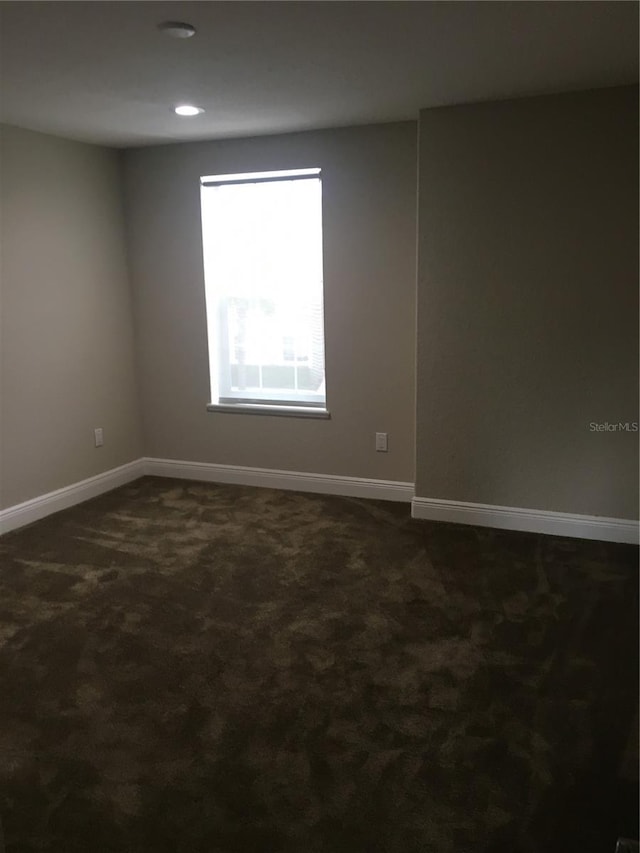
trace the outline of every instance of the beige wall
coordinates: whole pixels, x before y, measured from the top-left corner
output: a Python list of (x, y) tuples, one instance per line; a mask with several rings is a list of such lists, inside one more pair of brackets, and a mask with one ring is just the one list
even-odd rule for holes
[[(139, 369), (147, 456), (414, 482), (416, 123), (405, 123), (238, 140), (174, 145), (131, 150), (124, 154), (131, 271), (134, 284)], [(313, 420), (255, 415), (208, 413), (209, 388), (199, 201), (199, 177), (203, 175), (321, 166), (323, 179), (325, 303), (327, 394), (331, 420)], [(374, 432), (389, 432), (389, 453), (375, 453)]]
[[(116, 152), (5, 126), (0, 137), (1, 318), (0, 344), (0, 506), (6, 507), (70, 484), (138, 458), (141, 454), (137, 393), (133, 372), (133, 342), (130, 294), (126, 267), (121, 198), (121, 176)], [(92, 431), (99, 426), (104, 428), (105, 446), (96, 450)]]
[[(130, 270), (134, 284), (135, 350), (123, 242), (119, 154), (9, 127), (2, 130), (0, 506), (6, 507), (145, 455), (187, 460), (408, 481), (414, 480), (414, 445), (418, 496), (627, 518), (637, 515), (637, 433), (591, 432), (590, 422), (638, 421), (638, 333), (637, 88), (625, 88), (426, 110), (420, 120), (418, 346), (415, 356), (415, 212), (416, 124), (406, 123), (229, 141), (152, 147), (124, 152)], [(316, 166), (323, 168), (328, 405), (333, 419), (322, 421), (205, 412), (209, 391), (199, 210), (199, 177), (203, 174)], [(374, 451), (374, 432), (390, 433), (390, 453)], [(145, 444), (140, 439), (134, 361), (138, 369)], [(105, 428), (105, 447), (93, 448), (95, 426)]]
[(590, 432), (590, 422), (638, 421), (638, 89), (623, 88), (427, 110), (420, 114), (417, 437), (417, 492), (418, 496), (625, 518), (638, 517), (638, 433)]

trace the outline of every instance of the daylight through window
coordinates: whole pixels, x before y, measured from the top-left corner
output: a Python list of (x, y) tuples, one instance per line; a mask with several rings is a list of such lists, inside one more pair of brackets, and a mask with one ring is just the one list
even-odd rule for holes
[(205, 177), (201, 179), (201, 199), (206, 300), (212, 405), (248, 407), (263, 406), (305, 411), (326, 410), (324, 348), (322, 244), (322, 203), (320, 169)]

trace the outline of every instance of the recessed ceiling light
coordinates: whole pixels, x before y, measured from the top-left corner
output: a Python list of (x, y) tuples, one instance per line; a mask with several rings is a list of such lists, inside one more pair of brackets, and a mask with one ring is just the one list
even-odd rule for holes
[(163, 33), (173, 38), (184, 39), (192, 37), (197, 32), (193, 25), (183, 22), (167, 21), (158, 25), (158, 29)]
[(175, 113), (180, 116), (195, 116), (204, 112), (204, 109), (196, 106), (190, 105), (179, 105), (174, 108)]

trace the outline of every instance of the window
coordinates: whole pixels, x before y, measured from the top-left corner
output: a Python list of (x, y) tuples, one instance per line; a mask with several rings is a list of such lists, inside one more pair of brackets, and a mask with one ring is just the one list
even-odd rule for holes
[(314, 169), (201, 177), (201, 207), (211, 390), (211, 410), (252, 411), (326, 417), (323, 303), (322, 236), (322, 205), (320, 169)]

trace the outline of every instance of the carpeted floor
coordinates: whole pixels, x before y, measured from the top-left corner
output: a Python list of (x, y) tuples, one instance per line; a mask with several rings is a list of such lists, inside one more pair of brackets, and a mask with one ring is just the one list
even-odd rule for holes
[(147, 478), (0, 539), (0, 806), (7, 853), (408, 853), (613, 853), (618, 835), (637, 836), (637, 786), (622, 767), (638, 768), (625, 752), (637, 708), (638, 552), (634, 547), (411, 521), (407, 505)]

